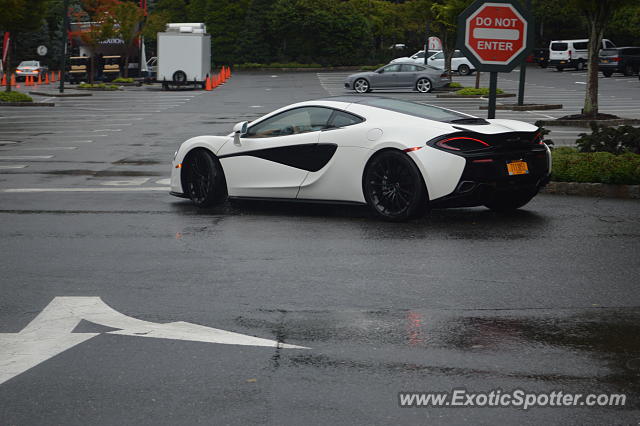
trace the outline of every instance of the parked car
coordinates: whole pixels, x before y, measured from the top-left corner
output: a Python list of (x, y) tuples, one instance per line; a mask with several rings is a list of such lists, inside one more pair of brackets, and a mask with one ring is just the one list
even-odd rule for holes
[(391, 63), (372, 72), (364, 72), (351, 75), (346, 78), (344, 85), (345, 88), (354, 90), (358, 93), (366, 93), (373, 90), (386, 89), (412, 89), (422, 93), (426, 93), (430, 92), (435, 88), (439, 88), (444, 86), (450, 82), (448, 75), (441, 70), (427, 65), (419, 65), (413, 62), (407, 63)]
[[(425, 54), (424, 50), (420, 50), (413, 55), (409, 57), (400, 57), (393, 60), (389, 63), (406, 62), (410, 62), (412, 61), (420, 65), (424, 65), (425, 63), (424, 58), (425, 60)], [(427, 53), (427, 58), (439, 52), (438, 51), (428, 50)]]
[[(463, 76), (469, 75), (475, 71), (474, 65), (463, 55), (461, 51), (455, 50), (452, 57), (451, 67), (452, 71), (457, 72)], [(440, 51), (439, 52), (431, 56), (427, 59), (427, 64), (444, 71), (445, 63), (444, 52)]]
[(16, 79), (19, 81), (24, 80), (28, 77), (33, 77), (37, 79), (39, 75), (42, 79), (49, 68), (45, 66), (38, 61), (34, 60), (29, 61), (22, 61), (18, 66), (16, 70)]
[[(556, 67), (557, 71), (561, 71), (565, 68), (574, 68), (577, 70), (583, 70), (587, 64), (588, 56), (588, 39), (582, 39), (580, 40), (567, 40), (551, 41), (549, 48), (550, 52), (549, 57), (549, 65)], [(601, 49), (607, 49), (616, 47), (614, 43), (607, 39), (602, 39)]]
[(535, 48), (531, 54), (529, 62), (538, 64), (542, 68), (547, 68), (549, 61), (549, 48)]
[(615, 72), (622, 73), (627, 76), (631, 76), (640, 71), (640, 47), (622, 47), (618, 48), (602, 49), (599, 55), (599, 69), (605, 77), (610, 77)]
[(515, 210), (527, 204), (549, 180), (551, 169), (551, 155), (538, 127), (525, 122), (510, 120), (488, 120), (431, 105), (375, 96), (336, 97), (307, 101), (283, 107), (251, 122), (244, 121), (236, 124), (230, 134), (218, 136), (197, 136), (184, 141), (176, 152), (171, 167), (171, 195), (188, 198), (198, 207), (207, 207), (223, 203), (229, 198), (353, 203), (369, 206), (379, 217), (391, 221), (401, 221), (424, 214), (429, 208), (485, 206), (498, 211)]

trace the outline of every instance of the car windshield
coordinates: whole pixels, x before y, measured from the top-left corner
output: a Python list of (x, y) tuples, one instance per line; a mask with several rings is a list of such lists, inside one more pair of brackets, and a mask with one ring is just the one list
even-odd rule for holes
[(360, 103), (376, 107), (431, 120), (445, 122), (451, 122), (455, 120), (474, 118), (473, 117), (452, 111), (437, 107), (413, 102), (384, 98), (371, 98)]
[(24, 61), (20, 63), (19, 67), (33, 67), (38, 66), (38, 62), (36, 61)]
[(568, 48), (568, 44), (566, 43), (552, 43), (551, 46), (551, 50), (554, 51), (566, 51)]

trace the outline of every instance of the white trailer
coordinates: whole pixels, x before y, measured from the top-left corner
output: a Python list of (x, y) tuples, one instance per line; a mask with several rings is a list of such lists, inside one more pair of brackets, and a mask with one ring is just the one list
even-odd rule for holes
[(157, 34), (158, 48), (157, 81), (162, 83), (164, 90), (172, 87), (187, 86), (191, 85), (204, 88), (205, 81), (211, 70), (211, 37), (206, 32), (206, 26), (202, 23), (171, 23), (166, 25), (166, 30)]

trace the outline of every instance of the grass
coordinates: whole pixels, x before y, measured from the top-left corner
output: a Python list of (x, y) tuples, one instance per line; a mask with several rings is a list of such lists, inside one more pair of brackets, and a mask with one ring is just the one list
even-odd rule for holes
[(116, 83), (134, 83), (134, 79), (132, 78), (130, 78), (118, 77), (111, 82)]
[[(480, 88), (476, 89), (476, 88), (467, 87), (462, 89), (455, 92), (456, 95), (477, 95), (488, 96), (489, 94), (489, 88)], [(502, 90), (497, 88), (496, 93), (498, 94), (502, 94), (505, 92)]]
[(0, 91), (0, 102), (33, 102), (33, 99), (29, 96), (23, 93), (15, 91), (8, 92), (4, 91)]
[(86, 83), (82, 83), (77, 87), (84, 89), (95, 89), (114, 90), (118, 90), (119, 86), (118, 86), (114, 84), (110, 84), (108, 85), (104, 83), (92, 84)]
[(628, 153), (617, 155), (606, 152), (578, 152), (575, 148), (561, 147), (553, 150), (553, 169), (551, 177), (553, 181), (616, 184), (640, 184), (640, 154)]
[(374, 71), (380, 68), (386, 64), (379, 64), (377, 65), (368, 65), (362, 66), (361, 65), (360, 70), (365, 71)]
[(461, 89), (465, 87), (460, 83), (456, 82), (452, 82), (448, 84), (449, 89), (450, 88), (459, 88)]

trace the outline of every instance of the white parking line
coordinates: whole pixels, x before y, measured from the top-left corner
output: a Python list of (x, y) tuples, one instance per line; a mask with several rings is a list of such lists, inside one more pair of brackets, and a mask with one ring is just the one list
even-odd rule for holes
[(0, 156), (0, 160), (26, 160), (45, 159), (49, 159), (55, 157), (52, 155), (28, 156), (23, 156), (17, 155), (19, 156)]
[(13, 188), (0, 190), (3, 193), (27, 193), (50, 192), (127, 192), (136, 192), (159, 191), (169, 191), (171, 187), (76, 187), (66, 188), (62, 187), (60, 188)]
[(27, 167), (27, 165), (0, 165), (0, 170), (9, 169), (19, 169)]
[(53, 151), (60, 150), (74, 150), (78, 148), (76, 147), (19, 147), (13, 149), (18, 150), (36, 151), (51, 150), (55, 150)]
[(142, 185), (151, 179), (149, 178), (135, 178), (137, 179), (122, 180), (118, 180), (101, 182), (100, 184), (106, 186), (138, 186)]

